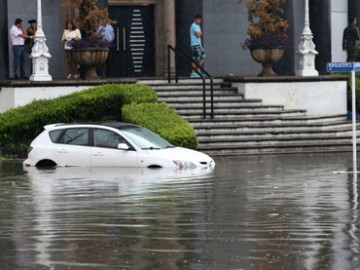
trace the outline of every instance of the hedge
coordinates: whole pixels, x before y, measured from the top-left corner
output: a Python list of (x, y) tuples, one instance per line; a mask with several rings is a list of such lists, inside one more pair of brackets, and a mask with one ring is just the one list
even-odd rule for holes
[(157, 102), (157, 94), (152, 88), (146, 85), (134, 84), (107, 84), (65, 96), (50, 100), (39, 100), (25, 106), (10, 110), (0, 115), (0, 154), (5, 155), (12, 155), (23, 156), (23, 155), (31, 141), (43, 130), (43, 126), (52, 123), (90, 122), (99, 122), (113, 120), (121, 121), (121, 107), (125, 104), (132, 103), (153, 102)]
[(34, 138), (42, 131), (45, 125), (55, 123), (87, 122), (122, 121), (141, 125), (159, 134), (173, 144), (190, 148), (196, 148), (197, 144), (196, 135), (192, 127), (165, 104), (157, 104), (157, 93), (150, 87), (146, 85), (136, 84), (107, 84), (65, 96), (50, 100), (39, 100), (25, 106), (10, 110), (0, 115), (0, 156), (24, 156), (29, 145)]
[(164, 138), (174, 145), (195, 149), (197, 147), (198, 143), (194, 129), (188, 122), (176, 114), (174, 110), (170, 109), (166, 103), (144, 103), (140, 104), (128, 104), (123, 107), (122, 111), (123, 121), (146, 127)]

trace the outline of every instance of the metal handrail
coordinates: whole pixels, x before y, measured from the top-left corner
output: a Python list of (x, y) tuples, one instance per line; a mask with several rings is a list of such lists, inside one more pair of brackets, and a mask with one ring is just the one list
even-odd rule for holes
[[(210, 117), (214, 119), (214, 97), (213, 78), (206, 70), (197, 63), (190, 57), (182, 51), (178, 49), (176, 49), (172, 46), (168, 44), (168, 83), (171, 83), (171, 51), (173, 51), (175, 55), (177, 54), (179, 55), (184, 59), (188, 61), (188, 62), (192, 67), (193, 63), (197, 68), (198, 69), (194, 71), (202, 78), (203, 90), (203, 118), (206, 118), (207, 114), (206, 104), (207, 106), (206, 97), (206, 75), (210, 80)], [(175, 82), (178, 83), (178, 74), (176, 62), (176, 56), (175, 59)]]

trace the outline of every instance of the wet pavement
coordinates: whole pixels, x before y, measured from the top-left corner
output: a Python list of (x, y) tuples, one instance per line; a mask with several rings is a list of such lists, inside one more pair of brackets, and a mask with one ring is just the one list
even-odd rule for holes
[(290, 269), (360, 269), (359, 199), (358, 194), (359, 182), (348, 172), (352, 170), (352, 155), (348, 154), (234, 157), (216, 158), (217, 165), (214, 171), (182, 171), (135, 169), (100, 169), (59, 168), (51, 170), (23, 169), (20, 161), (0, 161), (0, 269), (8, 270), (19, 269), (84, 269), (88, 270), (137, 269), (217, 269), (221, 270), (258, 269), (269, 270)]

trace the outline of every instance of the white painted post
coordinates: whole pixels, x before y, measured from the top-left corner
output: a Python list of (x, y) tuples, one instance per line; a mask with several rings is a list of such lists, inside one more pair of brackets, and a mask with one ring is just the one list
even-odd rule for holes
[(356, 92), (355, 75), (355, 71), (354, 69), (351, 73), (352, 81), (352, 133), (353, 153), (353, 173), (356, 174), (357, 174), (357, 143), (356, 124)]
[(318, 76), (319, 74), (315, 67), (315, 57), (318, 53), (315, 48), (315, 44), (313, 42), (313, 35), (310, 28), (309, 9), (309, 0), (305, 0), (305, 13), (304, 28), (301, 37), (301, 41), (299, 45), (299, 52), (298, 50), (299, 58), (299, 66), (296, 72), (296, 76)]
[(30, 56), (33, 60), (32, 59), (33, 67), (33, 73), (30, 77), (30, 81), (51, 81), (52, 77), (49, 73), (49, 67), (48, 62), (51, 57), (49, 50), (46, 44), (46, 37), (42, 28), (42, 11), (41, 0), (37, 0), (37, 30), (35, 36), (35, 43)]

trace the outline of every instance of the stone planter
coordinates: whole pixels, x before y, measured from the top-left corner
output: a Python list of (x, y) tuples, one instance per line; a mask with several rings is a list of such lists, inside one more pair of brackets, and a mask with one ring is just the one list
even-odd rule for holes
[(97, 75), (96, 71), (96, 67), (102, 64), (104, 64), (108, 57), (109, 52), (109, 48), (88, 48), (84, 49), (73, 49), (72, 51), (72, 55), (75, 62), (84, 67), (85, 71), (83, 78), (83, 79), (88, 80), (95, 80), (101, 78)]
[(267, 48), (265, 49), (256, 49), (250, 50), (251, 55), (253, 59), (257, 62), (262, 64), (263, 68), (262, 72), (258, 75), (261, 77), (273, 77), (278, 75), (273, 71), (273, 64), (281, 59), (284, 53), (285, 49), (283, 48)]

